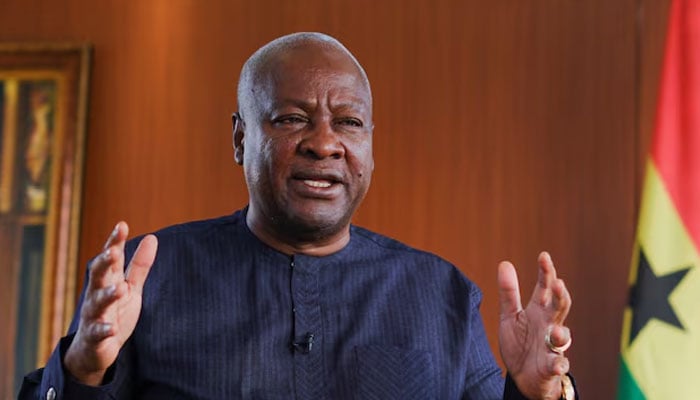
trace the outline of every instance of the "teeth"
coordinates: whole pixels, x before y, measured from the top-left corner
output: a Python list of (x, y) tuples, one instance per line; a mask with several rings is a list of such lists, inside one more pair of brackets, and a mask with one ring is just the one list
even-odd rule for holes
[(306, 180), (302, 181), (307, 185), (312, 187), (321, 188), (327, 188), (331, 186), (331, 183), (328, 181), (307, 180)]

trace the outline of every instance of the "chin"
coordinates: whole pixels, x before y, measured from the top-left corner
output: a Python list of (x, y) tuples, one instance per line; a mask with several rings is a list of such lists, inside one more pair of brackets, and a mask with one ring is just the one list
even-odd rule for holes
[(348, 226), (350, 221), (349, 216), (339, 214), (336, 209), (328, 209), (324, 207), (323, 209), (305, 210), (300, 210), (287, 215), (288, 226), (286, 227), (288, 231), (306, 237), (306, 236), (323, 237), (337, 233)]

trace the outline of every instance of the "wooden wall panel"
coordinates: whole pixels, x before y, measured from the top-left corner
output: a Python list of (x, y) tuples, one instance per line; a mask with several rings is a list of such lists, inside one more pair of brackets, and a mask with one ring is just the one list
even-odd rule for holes
[[(0, 363), (0, 396), (7, 397), (8, 388), (12, 386), (15, 377), (14, 372), (14, 346), (16, 338), (17, 322), (16, 324), (18, 309), (7, 307), (8, 304), (15, 304), (14, 300), (17, 296), (17, 291), (12, 282), (19, 282), (19, 275), (17, 266), (4, 261), (3, 265), (9, 267), (9, 271), (5, 270), (0, 271), (5, 279), (0, 279), (0, 315), (4, 319), (3, 329), (0, 329)], [(6, 249), (13, 248), (16, 244), (15, 236), (13, 230), (5, 225), (0, 228), (0, 248)]]
[(666, 1), (653, 0), (527, 1), (511, 2), (399, 0), (212, 1), (158, 0), (138, 1), (41, 0), (4, 0), (0, 6), (0, 41), (87, 41), (94, 44), (80, 260), (84, 266), (119, 219), (127, 220), (136, 234), (177, 222), (229, 213), (245, 204), (247, 196), (241, 171), (233, 162), (230, 147), (230, 113), (235, 110), (235, 85), (240, 67), (249, 54), (268, 40), (291, 31), (318, 30), (338, 36), (356, 55), (369, 73), (375, 95), (375, 172), (373, 186), (355, 222), (446, 257), (469, 275), (484, 290), (483, 312), (492, 347), (496, 349), (497, 311), (496, 264), (506, 258), (518, 265), (526, 297), (534, 283), (538, 251), (550, 249), (575, 298), (570, 322), (576, 340), (571, 352), (572, 366), (587, 398), (613, 398), (617, 376), (619, 335), (638, 199), (639, 180), (656, 83), (658, 53)]
[(665, 41), (670, 0), (639, 0), (640, 4), (638, 16), (639, 22), (639, 84), (637, 89), (638, 95), (638, 104), (639, 142), (642, 150), (639, 154), (640, 158), (638, 162), (639, 167), (639, 184), (641, 189), (647, 153), (650, 143), (654, 127), (659, 84)]

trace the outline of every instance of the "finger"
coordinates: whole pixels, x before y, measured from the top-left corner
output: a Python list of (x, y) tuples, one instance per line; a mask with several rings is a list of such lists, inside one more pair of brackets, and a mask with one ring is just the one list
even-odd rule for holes
[(547, 331), (544, 342), (548, 351), (561, 355), (562, 355), (569, 349), (572, 344), (572, 339), (570, 331), (566, 326), (550, 326)]
[(88, 320), (97, 320), (106, 321), (105, 315), (108, 308), (117, 301), (126, 293), (126, 284), (122, 282), (120, 283), (116, 283), (103, 288), (97, 289), (91, 292), (90, 296), (86, 298), (82, 310), (82, 318)]
[(114, 282), (114, 279), (110, 279), (112, 273), (115, 273), (123, 279), (123, 245), (128, 234), (128, 226), (125, 222), (121, 221), (116, 225), (103, 246), (103, 251), (92, 261), (90, 268), (88, 291), (104, 287)]
[(552, 376), (561, 376), (568, 373), (570, 369), (570, 364), (568, 358), (564, 356), (554, 356), (550, 364), (549, 371)]
[(544, 251), (539, 254), (538, 259), (538, 263), (540, 267), (538, 273), (538, 285), (542, 288), (549, 288), (553, 283), (556, 279), (556, 271), (553, 264), (551, 257), (548, 252)]
[(147, 235), (140, 242), (133, 256), (129, 265), (126, 277), (127, 282), (131, 285), (132, 289), (138, 290), (139, 294), (142, 290), (145, 280), (155, 259), (158, 243), (157, 238), (153, 235)]
[(89, 267), (89, 274), (88, 291), (91, 291), (99, 289), (109, 285), (109, 281), (108, 277), (111, 273), (111, 266), (115, 259), (115, 247), (108, 247), (96, 257), (94, 258)]
[(95, 321), (87, 325), (85, 329), (85, 340), (90, 343), (97, 343), (107, 338), (115, 335), (116, 331), (113, 324), (104, 322)]
[(552, 287), (553, 303), (554, 314), (553, 319), (557, 323), (563, 323), (569, 312), (572, 304), (572, 300), (569, 292), (566, 287), (565, 282), (561, 279), (556, 279), (556, 280)]
[(545, 307), (549, 305), (551, 300), (551, 292), (550, 290), (553, 283), (556, 279), (556, 273), (550, 256), (548, 252), (544, 251), (538, 255), (538, 265), (539, 263), (537, 283), (531, 297), (531, 301), (533, 301), (541, 307)]
[(570, 330), (568, 327), (561, 325), (555, 325), (549, 328), (549, 339), (552, 346), (557, 347), (561, 347), (569, 344), (572, 339)]
[(501, 319), (507, 318), (517, 313), (522, 310), (518, 279), (515, 268), (510, 262), (504, 261), (499, 264), (498, 269), (498, 275), (499, 297)]
[(124, 279), (124, 250), (129, 230), (128, 224), (121, 220), (116, 226), (117, 233), (114, 238), (113, 242), (111, 246), (114, 250), (114, 260), (111, 266), (111, 271), (114, 275), (119, 277), (119, 281)]
[(113, 245), (120, 240), (125, 240), (128, 235), (128, 226), (125, 222), (121, 221), (116, 224), (114, 228), (108, 237), (103, 247), (105, 249)]

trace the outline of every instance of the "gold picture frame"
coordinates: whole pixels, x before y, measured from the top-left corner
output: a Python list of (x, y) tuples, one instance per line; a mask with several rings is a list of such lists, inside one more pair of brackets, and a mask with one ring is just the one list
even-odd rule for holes
[(0, 272), (7, 278), (0, 281), (0, 312), (7, 326), (0, 330), (0, 398), (12, 398), (16, 396), (23, 375), (45, 363), (54, 345), (66, 330), (75, 305), (77, 263), (83, 174), (87, 104), (91, 47), (84, 44), (14, 44), (0, 43)]

